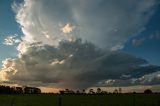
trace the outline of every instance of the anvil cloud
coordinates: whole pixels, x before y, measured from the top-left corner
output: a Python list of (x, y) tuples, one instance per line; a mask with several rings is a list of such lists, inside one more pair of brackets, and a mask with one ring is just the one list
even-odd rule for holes
[(111, 82), (118, 85), (128, 85), (137, 84), (141, 84), (141, 82), (136, 83), (135, 81), (144, 76), (147, 78), (147, 74), (158, 73), (160, 67), (156, 66), (150, 66), (146, 60), (130, 55), (120, 51), (119, 50), (123, 48), (125, 42), (145, 30), (145, 26), (154, 12), (158, 0), (123, 0), (119, 1), (115, 0), (97, 0), (99, 1), (88, 0), (24, 0), (24, 3), (19, 4), (13, 3), (12, 6), (16, 14), (16, 20), (19, 24), (24, 35), (17, 47), (18, 57), (14, 59), (7, 59), (3, 61), (3, 67), (0, 72), (0, 78), (2, 82), (9, 83), (16, 83), (20, 85), (27, 84), (25, 85), (40, 86), (50, 86), (64, 88), (70, 88), (74, 89), (81, 88), (87, 88), (96, 85), (105, 85), (105, 82)]

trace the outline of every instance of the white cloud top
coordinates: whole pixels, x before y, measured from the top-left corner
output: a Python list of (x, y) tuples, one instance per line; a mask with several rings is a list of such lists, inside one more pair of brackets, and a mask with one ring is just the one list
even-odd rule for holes
[(66, 39), (70, 39), (70, 35), (64, 36), (63, 32), (64, 33), (68, 33), (72, 32), (76, 25), (78, 26), (73, 35), (75, 37), (82, 38), (82, 40), (91, 42), (100, 47), (103, 48), (115, 50), (123, 48), (124, 43), (130, 38), (137, 35), (139, 33), (144, 29), (145, 25), (148, 21), (152, 15), (154, 11), (153, 11), (156, 6), (157, 2), (156, 0), (123, 0), (119, 1), (115, 0), (103, 0), (97, 1), (89, 0), (85, 1), (81, 0), (41, 0), (24, 0), (24, 3), (18, 7), (15, 5), (13, 6), (16, 10), (17, 15), (16, 16), (17, 21), (20, 25), (24, 34), (24, 39), (29, 42), (42, 41), (44, 44), (57, 45), (59, 41)]
[[(122, 85), (133, 84), (132, 82), (139, 84), (140, 83), (138, 79), (147, 74), (158, 71), (160, 70), (158, 66), (148, 66), (148, 61), (117, 51), (123, 48), (126, 41), (132, 37), (137, 35), (141, 32), (154, 12), (154, 8), (156, 7), (157, 0), (93, 0), (24, 0), (25, 2), (19, 5), (14, 4), (13, 7), (16, 13), (16, 19), (20, 26), (24, 35), (21, 42), (17, 45), (18, 55), (17, 59), (7, 59), (3, 61), (3, 67), (0, 72), (0, 80), (10, 83), (15, 83), (20, 85), (24, 84), (34, 86), (49, 86), (71, 88), (75, 89), (78, 88), (85, 88), (101, 84), (102, 86), (106, 84), (113, 85)], [(17, 41), (12, 37), (5, 38), (5, 44), (11, 45)]]

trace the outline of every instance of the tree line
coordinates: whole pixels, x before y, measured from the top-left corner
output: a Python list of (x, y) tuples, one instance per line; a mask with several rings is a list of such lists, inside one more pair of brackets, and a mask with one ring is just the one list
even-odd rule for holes
[(0, 94), (36, 94), (41, 93), (41, 90), (39, 88), (33, 87), (26, 87), (28, 86), (21, 87), (17, 87), (11, 86), (13, 87), (2, 85), (0, 85)]
[[(91, 89), (89, 89), (88, 92), (84, 89), (80, 91), (81, 90), (74, 91), (70, 89), (61, 90), (60, 89), (59, 94), (110, 94), (111, 92), (104, 91), (100, 88), (95, 89), (97, 90)], [(122, 89), (120, 88), (116, 89), (111, 93), (115, 94), (118, 94), (122, 93)]]
[[(25, 86), (21, 87), (16, 87), (12, 86), (12, 87), (10, 86), (0, 85), (0, 94), (40, 94), (41, 92), (42, 91), (38, 88), (34, 87), (29, 87)], [(122, 92), (122, 88), (115, 89), (113, 92), (110, 92), (104, 91), (100, 88), (95, 89), (97, 90), (93, 89), (89, 89), (86, 93), (86, 90), (85, 89), (81, 90), (74, 91), (70, 89), (61, 90), (60, 89), (59, 94), (63, 94), (61, 95), (66, 94), (121, 94)], [(142, 93), (149, 94), (154, 93), (151, 91), (153, 90), (147, 89)], [(132, 92), (135, 93), (137, 92)]]
[[(115, 89), (113, 92), (109, 92), (105, 91), (100, 88), (95, 89), (97, 90), (93, 89), (89, 89), (87, 93), (85, 90), (86, 89), (84, 89), (80, 91), (81, 90), (74, 91), (69, 89), (61, 90), (60, 89), (59, 94), (63, 94), (61, 95), (66, 94), (121, 94), (122, 92), (122, 88)], [(143, 93), (148, 94), (149, 94), (153, 93), (151, 89), (145, 89)], [(133, 92), (131, 93), (135, 93), (137, 92)]]

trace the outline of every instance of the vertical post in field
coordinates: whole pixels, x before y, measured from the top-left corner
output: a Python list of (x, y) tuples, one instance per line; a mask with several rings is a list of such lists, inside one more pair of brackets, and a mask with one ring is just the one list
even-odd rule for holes
[(135, 94), (133, 94), (133, 106), (135, 106)]
[(14, 96), (11, 100), (11, 106), (14, 106), (15, 97), (14, 99)]
[(58, 106), (62, 106), (62, 99), (60, 95), (58, 98)]

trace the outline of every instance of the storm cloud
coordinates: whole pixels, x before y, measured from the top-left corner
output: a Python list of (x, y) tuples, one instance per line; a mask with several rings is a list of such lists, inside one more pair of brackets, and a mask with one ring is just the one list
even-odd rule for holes
[(67, 88), (78, 89), (91, 87), (95, 85), (100, 85), (102, 86), (106, 84), (115, 85), (127, 84), (132, 85), (136, 80), (146, 75), (159, 71), (159, 66), (151, 67), (147, 61), (138, 57), (136, 57), (120, 51), (124, 46), (125, 42), (145, 30), (145, 26), (152, 15), (153, 14), (157, 4), (157, 0), (123, 0), (119, 1), (115, 0), (100, 0), (96, 1), (90, 0), (84, 1), (86, 0), (24, 0), (24, 2), (20, 4), (13, 3), (12, 6), (16, 14), (16, 20), (19, 24), (24, 35), (19, 43), (17, 47), (18, 54), (17, 58), (13, 59), (9, 58), (3, 61), (3, 66), (0, 72), (0, 81), (6, 83), (15, 83), (19, 85), (42, 86), (50, 86), (60, 88)]
[[(102, 48), (113, 50), (117, 50), (123, 48), (124, 43), (129, 39), (134, 36), (135, 36), (145, 29), (145, 26), (152, 15), (157, 5), (157, 0), (123, 0), (119, 1), (115, 0), (99, 0), (97, 1), (89, 0), (86, 1), (82, 0), (29, 0), (24, 0), (24, 2), (18, 6), (15, 4), (12, 6), (16, 12), (16, 20), (20, 25), (24, 34), (24, 39), (29, 42), (38, 41), (42, 41), (44, 44), (57, 45), (59, 41), (66, 39), (75, 38), (80, 38), (85, 41), (86, 40)], [(74, 30), (72, 30), (72, 33), (64, 33), (61, 29), (65, 27), (68, 23), (69, 26), (70, 24), (74, 26)], [(73, 29), (72, 27), (69, 28)]]
[[(57, 48), (56, 46), (44, 45), (40, 42), (29, 44), (26, 42), (21, 42), (22, 48), (27, 48), (23, 52), (19, 52), (19, 57), (16, 59), (6, 59), (3, 63), (3, 68), (0, 74), (3, 74), (2, 81), (11, 81), (16, 83), (20, 85), (26, 84), (34, 86), (46, 86), (50, 85), (61, 88), (65, 87), (74, 89), (83, 88), (87, 88), (95, 85), (101, 81), (109, 79), (123, 79), (120, 77), (126, 74), (131, 76), (131, 78), (135, 78), (140, 77), (151, 72), (157, 71), (155, 67), (151, 69), (147, 68), (142, 70), (137, 70), (143, 67), (141, 66), (149, 64), (146, 60), (132, 56), (122, 52), (116, 51), (117, 52), (109, 51), (105, 51), (88, 42), (82, 43), (81, 39), (78, 39), (72, 42), (68, 41), (64, 41), (60, 42), (59, 46)], [(150, 71), (148, 73), (147, 69)]]

